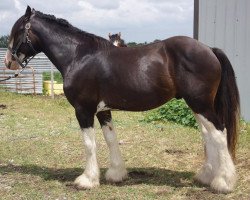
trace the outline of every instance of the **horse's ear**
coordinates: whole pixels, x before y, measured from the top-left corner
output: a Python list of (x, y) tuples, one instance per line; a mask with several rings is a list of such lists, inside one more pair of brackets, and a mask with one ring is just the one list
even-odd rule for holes
[(27, 6), (27, 7), (24, 17), (25, 15), (25, 20), (29, 20), (32, 13), (30, 6)]
[(111, 37), (111, 33), (109, 33), (108, 37), (109, 35), (109, 39)]
[(121, 37), (121, 32), (120, 33), (119, 31), (118, 36)]

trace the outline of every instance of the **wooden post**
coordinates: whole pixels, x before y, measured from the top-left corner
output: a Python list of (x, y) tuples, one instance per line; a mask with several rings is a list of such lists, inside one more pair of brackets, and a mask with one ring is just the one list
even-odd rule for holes
[(53, 67), (54, 67), (52, 63), (51, 68), (51, 96), (53, 100), (54, 98), (54, 71)]

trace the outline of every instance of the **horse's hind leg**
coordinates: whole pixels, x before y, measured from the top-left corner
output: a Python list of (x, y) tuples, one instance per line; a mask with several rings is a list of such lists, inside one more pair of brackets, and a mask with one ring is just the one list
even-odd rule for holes
[(127, 178), (127, 171), (125, 167), (124, 161), (122, 159), (121, 153), (119, 147), (116, 134), (113, 125), (112, 121), (111, 112), (109, 111), (103, 111), (96, 114), (99, 121), (103, 131), (104, 137), (109, 148), (110, 154), (110, 166), (105, 176), (107, 181), (114, 182), (120, 182), (125, 179)]
[(198, 173), (195, 178), (199, 181), (204, 184), (208, 184), (214, 190), (218, 192), (226, 193), (231, 192), (233, 188), (236, 181), (235, 167), (227, 147), (227, 131), (219, 121), (216, 115), (212, 109), (207, 109), (206, 112), (198, 113), (200, 114), (195, 114), (196, 118), (202, 129), (202, 132), (205, 144), (206, 156), (206, 160), (204, 165)]
[[(210, 185), (210, 184), (212, 181), (213, 176), (212, 175), (212, 169), (211, 165), (208, 161), (207, 159), (207, 155), (206, 155), (205, 156), (205, 161), (203, 167), (199, 170), (194, 179), (199, 182), (206, 185)], [(199, 117), (200, 116), (195, 114), (195, 116), (196, 120), (199, 125), (202, 135), (203, 140), (204, 142), (204, 146), (205, 154), (206, 154), (206, 143), (205, 142), (207, 141), (206, 138), (208, 134), (209, 134), (207, 130), (202, 123), (199, 118)]]

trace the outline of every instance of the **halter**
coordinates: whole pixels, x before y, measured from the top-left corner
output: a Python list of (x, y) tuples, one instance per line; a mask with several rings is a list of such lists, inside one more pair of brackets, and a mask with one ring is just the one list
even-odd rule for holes
[[(29, 38), (29, 31), (31, 27), (31, 25), (29, 21), (25, 26), (25, 31), (23, 37), (23, 39), (19, 41), (19, 42), (15, 48), (15, 49), (12, 48), (8, 46), (8, 50), (12, 53), (11, 54), (22, 68), (22, 70), (18, 73), (16, 73), (12, 76), (10, 76), (4, 79), (0, 80), (0, 82), (8, 80), (12, 78), (14, 78), (18, 77), (21, 73), (26, 67), (30, 61), (30, 60), (34, 58), (34, 56), (38, 53), (34, 48), (32, 44), (30, 39)], [(35, 54), (29, 58), (25, 58), (24, 60), (25, 64), (22, 63), (22, 62), (17, 55), (17, 52), (20, 47), (22, 43), (27, 43), (33, 52)]]

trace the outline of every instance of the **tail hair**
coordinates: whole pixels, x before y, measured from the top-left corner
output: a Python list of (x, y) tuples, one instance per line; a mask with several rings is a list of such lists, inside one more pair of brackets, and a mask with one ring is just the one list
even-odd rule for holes
[(216, 48), (212, 48), (212, 50), (218, 59), (221, 65), (221, 79), (215, 100), (215, 110), (217, 115), (221, 121), (225, 126), (227, 130), (227, 139), (228, 149), (233, 159), (235, 160), (235, 154), (238, 138), (238, 127), (240, 115), (240, 98), (236, 80), (235, 74), (232, 66), (228, 58), (224, 52), (220, 49)]

